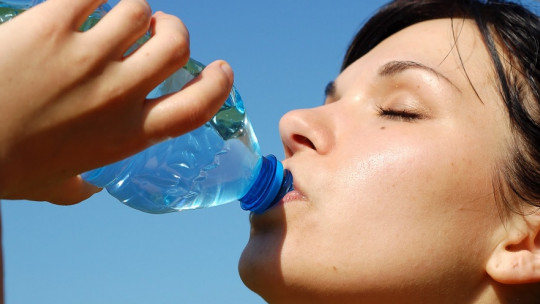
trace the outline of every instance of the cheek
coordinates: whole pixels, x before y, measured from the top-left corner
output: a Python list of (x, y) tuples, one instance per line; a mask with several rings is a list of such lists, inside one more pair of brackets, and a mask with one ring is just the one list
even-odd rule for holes
[[(301, 261), (305, 264), (301, 269), (310, 269), (309, 265), (323, 273), (337, 273), (335, 279), (339, 281), (361, 276), (364, 281), (366, 273), (377, 273), (386, 268), (389, 278), (406, 280), (410, 275), (434, 279), (435, 275), (454, 265), (470, 265), (469, 269), (477, 269), (482, 262), (490, 228), (497, 218), (491, 195), (490, 172), (489, 167), (466, 151), (458, 151), (449, 148), (447, 144), (426, 145), (426, 141), (387, 144), (384, 148), (364, 147), (377, 152), (369, 155), (358, 150), (333, 156), (334, 162), (326, 164), (329, 174), (317, 194), (309, 212), (289, 226), (283, 248), (283, 256), (290, 258), (291, 263)], [(402, 272), (402, 278), (395, 271)], [(317, 251), (317, 255), (309, 254)]]
[(341, 203), (348, 212), (366, 220), (383, 219), (390, 217), (390, 221), (395, 220), (396, 224), (406, 224), (410, 227), (422, 227), (438, 222), (437, 226), (448, 224), (458, 226), (466, 222), (481, 218), (494, 207), (493, 202), (491, 178), (491, 162), (480, 153), (468, 149), (458, 150), (451, 140), (441, 142), (426, 138), (425, 140), (404, 142), (394, 141), (378, 149), (374, 148), (375, 154), (342, 158), (352, 160), (349, 164), (344, 163), (340, 171), (335, 173), (338, 177), (334, 187), (339, 190), (334, 193), (341, 193)]
[[(489, 152), (490, 148), (480, 143), (477, 138), (467, 137), (456, 132), (426, 132), (418, 134), (402, 132), (398, 133), (393, 130), (387, 130), (364, 139), (355, 146), (350, 144), (355, 138), (348, 139), (349, 144), (341, 143), (340, 147), (345, 147), (329, 157), (332, 163), (327, 163), (332, 178), (328, 181), (334, 193), (341, 193), (345, 199), (362, 202), (379, 202), (378, 206), (383, 208), (392, 207), (405, 207), (396, 203), (410, 201), (429, 204), (424, 207), (443, 211), (447, 208), (454, 209), (455, 205), (447, 205), (441, 201), (458, 201), (464, 204), (492, 193), (491, 178), (494, 160)], [(484, 147), (488, 152), (483, 151)]]

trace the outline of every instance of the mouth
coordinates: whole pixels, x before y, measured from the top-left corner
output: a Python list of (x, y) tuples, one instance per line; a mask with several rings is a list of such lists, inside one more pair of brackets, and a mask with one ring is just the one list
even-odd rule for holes
[(289, 191), (282, 199), (280, 203), (281, 204), (285, 204), (289, 203), (293, 201), (300, 200), (305, 200), (307, 199), (305, 195), (294, 185), (293, 188), (293, 190)]
[(282, 198), (278, 201), (276, 201), (267, 209), (262, 212), (256, 212), (252, 211), (250, 216), (253, 217), (260, 217), (258, 216), (270, 213), (275, 213), (275, 210), (282, 209), (285, 204), (288, 204), (294, 201), (307, 201), (307, 198), (302, 191), (297, 179), (295, 179), (294, 175), (290, 169), (291, 168), (284, 168), (286, 175), (284, 183), (289, 186), (282, 187), (281, 191), (285, 191), (280, 195), (277, 196)]
[(289, 171), (293, 178), (292, 179), (292, 186), (290, 190), (291, 191), (288, 191), (276, 205), (281, 205), (289, 203), (293, 201), (300, 200), (307, 200), (307, 199), (302, 190), (301, 184), (300, 186), (299, 183), (298, 179), (290, 168), (286, 168), (285, 170)]
[[(307, 198), (297, 183), (293, 182), (292, 189), (283, 196), (280, 201), (277, 202), (264, 213), (274, 213), (278, 208), (278, 210), (284, 208), (285, 205), (290, 204), (294, 202), (307, 201)], [(273, 211), (274, 209), (274, 212), (270, 212)]]
[(258, 213), (250, 212), (249, 218), (252, 229), (252, 234), (255, 230), (259, 233), (273, 231), (272, 227), (273, 228), (278, 227), (283, 227), (285, 224), (286, 215), (285, 217), (285, 205), (295, 206), (294, 202), (299, 203), (307, 201), (308, 199), (303, 193), (302, 191), (297, 188), (297, 184), (293, 184), (293, 190), (289, 191), (281, 200), (262, 213)]

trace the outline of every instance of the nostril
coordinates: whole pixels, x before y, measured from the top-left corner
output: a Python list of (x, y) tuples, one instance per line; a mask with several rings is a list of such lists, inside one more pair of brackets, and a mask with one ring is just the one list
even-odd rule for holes
[(296, 134), (292, 136), (294, 141), (295, 142), (303, 146), (309, 147), (310, 148), (314, 150), (316, 150), (316, 148), (314, 144), (306, 137), (301, 135)]

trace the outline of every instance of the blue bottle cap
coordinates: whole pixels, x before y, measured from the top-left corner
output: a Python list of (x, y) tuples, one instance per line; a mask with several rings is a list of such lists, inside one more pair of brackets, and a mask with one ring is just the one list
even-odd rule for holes
[(256, 213), (262, 213), (281, 200), (286, 193), (292, 190), (292, 175), (289, 170), (284, 170), (282, 164), (278, 161), (274, 155), (269, 155), (262, 158), (262, 163), (260, 172), (256, 180), (248, 192), (240, 200), (241, 208)]

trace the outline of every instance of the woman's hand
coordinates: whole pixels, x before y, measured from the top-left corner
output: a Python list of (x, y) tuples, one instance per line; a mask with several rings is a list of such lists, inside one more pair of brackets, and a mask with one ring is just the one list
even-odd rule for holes
[[(0, 174), (0, 198), (42, 200), (60, 204), (70, 204), (84, 200), (99, 189), (83, 181), (77, 174), (129, 156), (166, 137), (177, 136), (201, 125), (212, 117), (226, 98), (232, 86), (233, 76), (230, 67), (223, 61), (212, 63), (182, 91), (156, 100), (146, 100), (146, 96), (152, 89), (187, 62), (189, 58), (189, 34), (180, 19), (161, 13), (152, 14), (145, 0), (123, 0), (116, 6), (93, 28), (81, 33), (78, 28), (101, 3), (93, 0), (48, 0), (0, 26), (0, 71)], [(140, 49), (125, 57), (125, 51), (149, 30), (154, 34)]]

